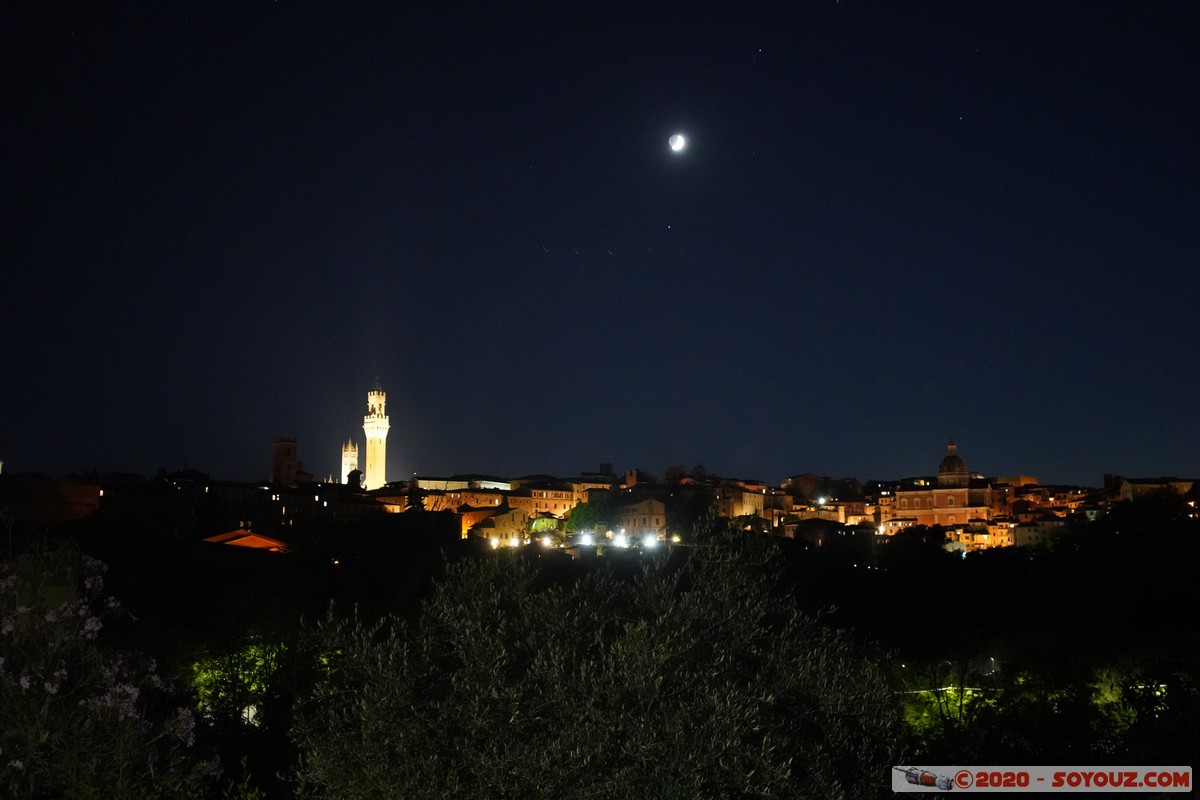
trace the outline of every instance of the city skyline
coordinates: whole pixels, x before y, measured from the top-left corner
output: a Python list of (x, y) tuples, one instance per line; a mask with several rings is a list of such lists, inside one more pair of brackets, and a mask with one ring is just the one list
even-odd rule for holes
[(1195, 3), (896, 4), (827, 2), (699, 7), (670, 4), (506, 9), (447, 3), (378, 7), (29, 8), (4, 31), (12, 63), (2, 247), (0, 449), (6, 472), (199, 470), (236, 481), (269, 475), (272, 436), (294, 436), (309, 472), (331, 474), (347, 437), (361, 437), (362, 394), (377, 378), (388, 392), (388, 479), (461, 472), (569, 474), (605, 462), (654, 472), (675, 465), (774, 483), (802, 471), (881, 480), (924, 473), (953, 438), (973, 469), (993, 475), (1034, 474), (1044, 483), (1098, 485), (1104, 474), (1200, 476), (1200, 373), (1195, 369), (1200, 111), (1194, 101), (1200, 9)]
[[(447, 471), (416, 471), (397, 476), (383, 467), (387, 458), (387, 417), (384, 411), (387, 391), (378, 380), (367, 393), (367, 413), (363, 419), (363, 429), (375, 431), (375, 455), (366, 460), (377, 464), (372, 479), (358, 458), (358, 441), (364, 441), (364, 453), (372, 449), (371, 437), (351, 436), (339, 444), (337, 457), (329, 461), (337, 464), (338, 472), (323, 469), (325, 458), (306, 464), (303, 442), (294, 436), (274, 436), (271, 464), (263, 477), (248, 479), (208, 473), (199, 465), (183, 463), (178, 469), (196, 469), (216, 479), (295, 484), (300, 473), (307, 476), (301, 481), (344, 483), (349, 471), (359, 471), (363, 489), (368, 491), (407, 483), (418, 478), (494, 478), (502, 481), (543, 475), (558, 480), (571, 480), (573, 476), (609, 474), (618, 479), (630, 471), (639, 472), (646, 478), (657, 481), (668, 479), (672, 471), (698, 478), (706, 477), (740, 481), (757, 481), (772, 487), (784, 486), (789, 479), (807, 475), (819, 475), (832, 480), (877, 481), (884, 484), (917, 479), (936, 479), (946, 463), (941, 460), (936, 470), (931, 463), (902, 474), (881, 475), (837, 474), (816, 468), (790, 471), (776, 480), (764, 480), (759, 474), (731, 474), (709, 469), (702, 461), (695, 464), (625, 464), (604, 461), (551, 472), (540, 470), (505, 472), (465, 468)], [(958, 454), (959, 444), (952, 437), (944, 445), (941, 458), (951, 456), (958, 460), (967, 475), (996, 480), (1014, 479), (1023, 484), (1033, 479), (1033, 485), (1067, 485), (1085, 488), (1107, 487), (1110, 478), (1149, 479), (1190, 478), (1186, 475), (1162, 473), (1139, 474), (1115, 472), (1104, 473), (1092, 482), (1042, 480), (1035, 470), (988, 471), (966, 466)], [(76, 469), (73, 474), (121, 472), (117, 470)], [(279, 475), (281, 445), (284, 449), (285, 477)], [(158, 471), (173, 472), (172, 468), (159, 466)], [(153, 474), (144, 470), (131, 470), (136, 474)]]

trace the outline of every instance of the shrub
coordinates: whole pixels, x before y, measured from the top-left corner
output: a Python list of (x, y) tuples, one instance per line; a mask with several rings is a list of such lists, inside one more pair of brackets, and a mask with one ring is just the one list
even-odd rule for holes
[(104, 565), (65, 545), (52, 549), (35, 549), (0, 565), (0, 786), (10, 797), (103, 798), (195, 797), (213, 772), (213, 765), (190, 756), (195, 721), (191, 710), (172, 702), (172, 694), (152, 663), (104, 647), (101, 640), (105, 626), (120, 611), (118, 602), (102, 595)]

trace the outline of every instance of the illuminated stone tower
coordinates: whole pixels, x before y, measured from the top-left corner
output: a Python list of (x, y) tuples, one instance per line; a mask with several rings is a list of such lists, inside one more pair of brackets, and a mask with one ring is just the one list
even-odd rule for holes
[(364, 429), (366, 437), (366, 458), (364, 488), (371, 491), (386, 484), (386, 438), (390, 425), (385, 411), (386, 395), (378, 382), (368, 394), (368, 412), (364, 419)]
[(341, 470), (339, 482), (344, 483), (348, 483), (348, 477), (351, 472), (359, 469), (358, 446), (351, 440), (342, 446)]

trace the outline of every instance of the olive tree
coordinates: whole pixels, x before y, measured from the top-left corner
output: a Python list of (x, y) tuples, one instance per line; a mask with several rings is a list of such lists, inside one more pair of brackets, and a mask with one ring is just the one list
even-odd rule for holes
[(627, 576), (602, 567), (573, 582), (552, 582), (524, 558), (501, 554), (452, 566), (417, 620), (407, 625), (390, 618), (373, 624), (331, 615), (312, 632), (324, 676), (298, 709), (294, 737), (301, 757), (295, 778), (302, 795), (333, 798), (668, 798), (769, 797), (864, 798), (887, 788), (887, 767), (900, 760), (904, 729), (877, 662), (849, 636), (800, 611), (775, 589), (779, 572), (765, 543), (715, 534)]

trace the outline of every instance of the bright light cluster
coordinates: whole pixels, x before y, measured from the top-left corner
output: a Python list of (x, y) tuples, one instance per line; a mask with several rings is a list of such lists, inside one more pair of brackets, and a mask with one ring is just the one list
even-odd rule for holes
[[(640, 547), (641, 551), (650, 551), (658, 549), (663, 541), (658, 535), (648, 531), (640, 536), (629, 534), (622, 529), (616, 532), (608, 531), (604, 537), (610, 542), (612, 547), (626, 550)], [(526, 539), (518, 536), (511, 537), (492, 536), (488, 541), (490, 548), (494, 550), (505, 548), (515, 548), (536, 543), (547, 549), (554, 549), (560, 546), (550, 534), (537, 538)], [(581, 547), (597, 547), (597, 537), (591, 532), (578, 533), (574, 544)], [(670, 538), (671, 543), (681, 543), (681, 537), (677, 533)]]

